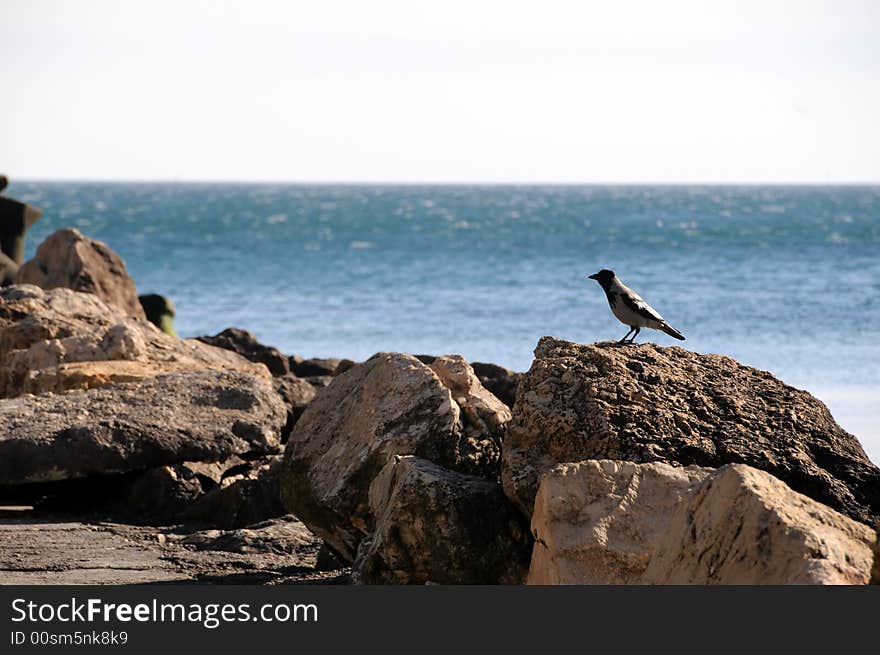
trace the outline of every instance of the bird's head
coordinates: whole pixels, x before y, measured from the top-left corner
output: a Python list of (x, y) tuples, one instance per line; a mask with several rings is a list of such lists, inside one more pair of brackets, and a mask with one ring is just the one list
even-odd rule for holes
[(592, 279), (597, 281), (603, 288), (607, 288), (611, 283), (615, 276), (614, 272), (607, 269), (603, 269), (598, 272), (592, 275), (588, 276), (588, 279)]

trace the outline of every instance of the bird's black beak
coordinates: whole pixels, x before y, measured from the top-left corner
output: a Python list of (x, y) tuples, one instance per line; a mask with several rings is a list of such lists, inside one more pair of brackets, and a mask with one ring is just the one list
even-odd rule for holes
[(598, 280), (598, 274), (594, 274), (589, 276), (588, 275), (588, 279)]

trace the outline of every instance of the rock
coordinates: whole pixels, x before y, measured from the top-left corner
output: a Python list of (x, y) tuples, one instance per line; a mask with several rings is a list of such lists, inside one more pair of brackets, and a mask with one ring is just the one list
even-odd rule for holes
[(135, 382), (56, 395), (26, 396), (0, 401), (0, 484), (17, 484), (67, 479), (99, 474), (112, 474), (187, 461), (220, 460), (241, 453), (268, 454), (278, 450), (278, 437), (286, 419), (286, 407), (267, 379), (234, 372), (199, 371), (164, 375)]
[(303, 359), (301, 356), (296, 355), (289, 357), (289, 370), (299, 377), (305, 378), (323, 376), (335, 376), (339, 372), (338, 370), (343, 360), (335, 358), (321, 358)]
[(8, 397), (26, 393), (62, 392), (71, 389), (93, 388), (120, 382), (130, 382), (173, 372), (200, 370), (237, 370), (256, 376), (269, 377), (264, 365), (253, 363), (232, 352), (213, 347), (194, 340), (180, 340), (163, 333), (147, 322), (133, 319), (114, 306), (106, 304), (94, 295), (63, 289), (44, 291), (33, 285), (0, 288), (0, 396)]
[(331, 571), (343, 569), (347, 566), (342, 557), (337, 554), (326, 542), (323, 542), (317, 554), (315, 568), (320, 571)]
[(528, 578), (529, 584), (639, 584), (658, 542), (665, 531), (675, 508), (696, 484), (706, 478), (712, 470), (694, 466), (682, 468), (663, 463), (638, 464), (608, 460), (558, 464), (543, 476), (535, 501), (531, 527), (535, 542)]
[(339, 583), (345, 581), (344, 572), (323, 573), (314, 567), (321, 542), (293, 517), (273, 520), (231, 531), (214, 530), (198, 531), (177, 527), (160, 528), (101, 522), (97, 523), (36, 517), (29, 513), (22, 517), (0, 521), (0, 578), (6, 584), (82, 584), (189, 583), (254, 584)]
[(158, 327), (161, 331), (176, 338), (178, 335), (174, 326), (175, 309), (171, 300), (163, 296), (156, 294), (147, 294), (137, 297), (144, 311), (147, 320)]
[(312, 377), (301, 378), (305, 380), (315, 388), (318, 389), (323, 388), (327, 386), (332, 382), (333, 378), (332, 376), (310, 376)]
[(315, 396), (317, 392), (315, 387), (309, 382), (292, 374), (289, 374), (274, 378), (274, 388), (284, 400), (288, 407), (287, 421), (281, 436), (281, 442), (286, 443), (295, 424), (309, 403)]
[(275, 457), (271, 461), (225, 484), (209, 491), (198, 498), (178, 515), (179, 521), (190, 524), (203, 524), (225, 529), (240, 528), (284, 515), (286, 511), (280, 500), (280, 459)]
[(395, 455), (416, 455), (453, 470), (496, 477), (498, 461), (473, 448), (481, 442), (491, 443), (491, 437), (476, 439), (468, 435), (459, 405), (434, 372), (412, 356), (395, 353), (381, 353), (337, 377), (311, 401), (296, 424), (285, 449), (285, 460), (282, 478), (282, 499), (286, 506), (348, 561), (353, 561), (359, 541), (373, 531), (375, 517), (368, 503), (368, 490), (373, 479)]
[(581, 345), (546, 337), (539, 342), (532, 367), (520, 382), (514, 415), (503, 445), (502, 479), (505, 491), (523, 512), (530, 515), (539, 477), (558, 463), (600, 458), (641, 462), (659, 461), (716, 468), (727, 463), (744, 463), (769, 472), (794, 489), (857, 520), (872, 524), (880, 514), (880, 470), (870, 462), (856, 438), (839, 427), (823, 404), (808, 393), (785, 385), (767, 372), (740, 365), (730, 357), (697, 354), (677, 347), (663, 348), (650, 344), (624, 346), (608, 343)]
[(501, 442), (511, 415), (509, 408), (484, 388), (466, 360), (461, 355), (448, 355), (435, 358), (430, 367), (439, 378), (445, 387), (449, 389), (462, 414), (463, 436), (459, 446), (467, 461), (475, 463), (467, 472), (482, 473), (493, 469), (500, 458)]
[(873, 556), (870, 550), (878, 538), (874, 530), (796, 492), (770, 474), (742, 464), (727, 465), (717, 470), (698, 467), (677, 468), (663, 463), (635, 464), (628, 462), (594, 460), (558, 465), (542, 477), (531, 526), (536, 540), (528, 580), (532, 584), (860, 584), (869, 582)]
[(8, 286), (14, 283), (18, 271), (21, 266), (4, 253), (0, 252), (0, 286)]
[(767, 584), (803, 584), (816, 585), (869, 584), (877, 535), (874, 529), (853, 520), (795, 491), (768, 473), (740, 464), (722, 467), (696, 488), (686, 502), (678, 507), (644, 575), (646, 584), (733, 584), (744, 585)]
[(275, 348), (261, 344), (250, 332), (237, 328), (228, 328), (216, 335), (197, 337), (200, 342), (235, 352), (251, 361), (265, 364), (273, 376), (283, 376), (290, 372), (287, 358)]
[(42, 213), (39, 209), (30, 205), (4, 196), (0, 196), (0, 251), (19, 266), (23, 261), (25, 236), (27, 231), (40, 217)]
[(495, 364), (487, 363), (473, 362), (471, 366), (483, 386), (508, 407), (513, 408), (515, 402), (517, 386), (523, 374), (514, 372)]
[(388, 463), (370, 488), (370, 506), (377, 519), (374, 534), (361, 542), (353, 569), (354, 580), (368, 584), (424, 584), (430, 582), (444, 584), (519, 584), (525, 579), (532, 545), (527, 524), (505, 496), (499, 483), (451, 471), (424, 459), (408, 456)]
[(123, 260), (104, 243), (89, 239), (72, 227), (55, 231), (38, 246), (35, 257), (21, 266), (16, 279), (16, 284), (33, 284), (47, 290), (60, 287), (93, 294), (110, 304), (114, 305), (132, 317), (145, 320), (145, 313), (138, 299), (135, 283), (128, 274)]

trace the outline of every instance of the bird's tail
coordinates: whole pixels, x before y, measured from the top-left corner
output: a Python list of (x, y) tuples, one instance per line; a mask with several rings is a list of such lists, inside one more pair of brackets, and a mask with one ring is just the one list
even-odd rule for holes
[(661, 324), (660, 329), (669, 335), (679, 340), (685, 340), (685, 337), (678, 331), (666, 323), (665, 322)]

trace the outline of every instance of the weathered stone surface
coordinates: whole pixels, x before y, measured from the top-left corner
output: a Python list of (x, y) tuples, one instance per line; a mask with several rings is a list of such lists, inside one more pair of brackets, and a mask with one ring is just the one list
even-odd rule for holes
[(424, 459), (408, 456), (389, 462), (373, 483), (370, 490), (370, 506), (377, 519), (374, 534), (361, 542), (353, 569), (355, 580), (368, 584), (423, 584), (429, 582), (451, 584), (521, 584), (526, 575), (532, 545), (527, 524), (505, 496), (497, 482), (448, 470)]
[(219, 348), (233, 351), (251, 361), (265, 364), (273, 376), (282, 376), (290, 372), (288, 358), (275, 348), (261, 344), (252, 333), (233, 327), (225, 330), (213, 336), (196, 337), (200, 341)]
[(130, 318), (120, 310), (93, 295), (60, 288), (46, 291), (31, 285), (0, 288), (0, 396), (14, 396), (24, 393), (60, 392), (71, 389), (92, 388), (119, 382), (128, 382), (179, 371), (208, 370), (238, 370), (257, 376), (269, 376), (263, 365), (250, 362), (235, 353), (207, 345), (195, 340), (181, 340), (163, 333), (148, 322)]
[(862, 584), (869, 582), (876, 535), (874, 530), (794, 491), (768, 473), (738, 463), (713, 470), (694, 466), (683, 468), (661, 463), (638, 464), (606, 460), (560, 464), (543, 476), (535, 501), (532, 527), (535, 543), (528, 579), (529, 584)]
[(316, 559), (321, 542), (293, 517), (274, 520), (231, 531), (209, 530), (196, 532), (180, 527), (159, 528), (111, 523), (91, 523), (34, 516), (28, 511), (19, 518), (5, 512), (0, 519), (0, 580), (4, 584), (88, 584), (186, 583), (255, 584), (339, 583), (345, 581), (345, 572), (324, 573), (316, 569)]
[(515, 410), (503, 447), (502, 479), (506, 494), (529, 516), (540, 475), (558, 463), (603, 458), (640, 462), (661, 461), (717, 467), (727, 463), (744, 463), (769, 472), (797, 490), (857, 520), (872, 523), (880, 514), (880, 470), (868, 460), (857, 439), (839, 427), (823, 404), (808, 393), (785, 385), (767, 372), (746, 367), (725, 356), (697, 354), (677, 347), (663, 348), (651, 344), (621, 345), (607, 343), (580, 345), (546, 337), (539, 342), (532, 367), (520, 383)]
[(70, 393), (22, 397), (0, 401), (0, 484), (15, 484), (75, 478), (95, 474), (117, 473), (186, 461), (223, 459), (239, 452), (270, 453), (278, 449), (278, 437), (286, 419), (286, 407), (267, 379), (234, 372), (200, 371), (159, 376), (136, 382)]
[(694, 486), (704, 479), (713, 470), (694, 466), (683, 468), (661, 463), (640, 464), (608, 460), (559, 464), (543, 476), (535, 501), (532, 519), (532, 532), (535, 542), (528, 579), (529, 584), (638, 584), (674, 511)]
[(128, 274), (123, 260), (103, 242), (91, 240), (72, 227), (56, 231), (38, 246), (35, 256), (21, 266), (16, 279), (17, 284), (33, 284), (46, 289), (62, 287), (93, 294), (123, 310), (127, 314), (135, 318), (146, 320), (144, 311), (139, 301), (135, 283)]
[(396, 455), (417, 455), (451, 469), (470, 472), (482, 471), (493, 477), (498, 466), (473, 448), (475, 441), (467, 436), (459, 405), (434, 372), (412, 356), (393, 353), (382, 353), (340, 375), (310, 403), (294, 427), (285, 451), (285, 464), (282, 479), (282, 497), (287, 507), (349, 561), (353, 561), (359, 540), (372, 532), (375, 517), (368, 503), (368, 489), (375, 476)]
[(714, 473), (692, 492), (686, 503), (679, 504), (642, 580), (649, 584), (815, 584), (832, 585), (869, 583), (874, 556), (872, 550), (878, 540), (876, 531), (796, 492), (772, 475), (745, 465), (728, 465)]
[(468, 465), (459, 467), (464, 472), (485, 475), (491, 470), (493, 478), (497, 475), (496, 468), (500, 460), (501, 442), (511, 415), (509, 408), (484, 388), (466, 360), (461, 355), (447, 355), (436, 358), (430, 367), (449, 391), (461, 411), (463, 432), (459, 447)]

